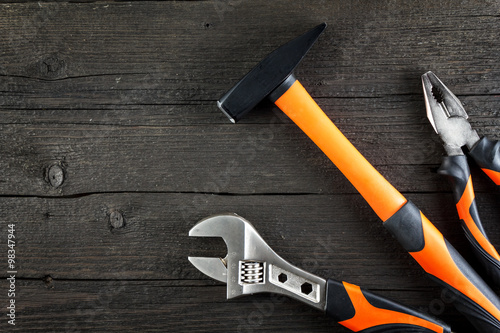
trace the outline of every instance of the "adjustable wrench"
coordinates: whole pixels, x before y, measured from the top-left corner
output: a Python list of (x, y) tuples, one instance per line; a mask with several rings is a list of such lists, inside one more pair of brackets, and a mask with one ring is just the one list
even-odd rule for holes
[(355, 332), (430, 332), (451, 333), (450, 328), (445, 324), (429, 316), (408, 307), (367, 291), (355, 285), (330, 279), (326, 280), (292, 265), (277, 255), (261, 237), (250, 222), (235, 214), (212, 216), (199, 222), (189, 231), (189, 236), (206, 237), (220, 237), (224, 239), (228, 250), (226, 258), (188, 257), (189, 261), (200, 271), (212, 278), (227, 284), (227, 298), (229, 299), (244, 295), (267, 292), (285, 295), (300, 301), (326, 313), (342, 325)]

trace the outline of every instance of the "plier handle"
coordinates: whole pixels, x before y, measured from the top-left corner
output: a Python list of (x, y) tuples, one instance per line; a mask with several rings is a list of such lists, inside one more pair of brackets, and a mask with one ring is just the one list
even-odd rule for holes
[(433, 72), (426, 72), (422, 77), (422, 81), (426, 105), (427, 116), (437, 134), (442, 139), (447, 156), (444, 157), (438, 173), (448, 178), (452, 186), (457, 209), (466, 236), (479, 260), (496, 284), (500, 286), (500, 256), (489, 240), (479, 218), (471, 176), (467, 159), (461, 147), (467, 146), (469, 154), (495, 184), (500, 185), (500, 142), (480, 137), (467, 121), (468, 117), (461, 102), (441, 81)]

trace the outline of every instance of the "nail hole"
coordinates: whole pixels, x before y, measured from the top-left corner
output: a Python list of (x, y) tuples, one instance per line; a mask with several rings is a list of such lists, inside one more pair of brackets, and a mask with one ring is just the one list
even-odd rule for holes
[(48, 275), (43, 278), (44, 285), (45, 283), (46, 288), (51, 289), (53, 289), (54, 288), (53, 281), (52, 277), (49, 275)]

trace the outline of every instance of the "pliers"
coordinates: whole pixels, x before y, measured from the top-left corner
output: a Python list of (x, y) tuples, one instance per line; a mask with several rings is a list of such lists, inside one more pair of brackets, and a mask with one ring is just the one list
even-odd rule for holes
[(323, 311), (344, 326), (355, 332), (368, 332), (372, 333), (383, 332), (430, 332), (451, 333), (449, 326), (425, 314), (365, 290), (355, 285), (331, 279), (326, 280), (292, 265), (276, 254), (262, 238), (249, 221), (235, 214), (210, 216), (196, 224), (189, 232), (189, 236), (206, 237), (222, 237), (226, 243), (228, 252), (225, 258), (188, 257), (189, 261), (201, 272), (216, 280), (227, 284), (227, 299), (244, 295), (267, 292), (285, 295)]
[(481, 223), (477, 209), (470, 171), (466, 157), (462, 149), (465, 145), (468, 149), (469, 154), (486, 174), (496, 185), (500, 185), (500, 142), (489, 139), (485, 137), (480, 138), (476, 131), (472, 129), (467, 120), (468, 116), (459, 100), (439, 79), (433, 72), (426, 72), (422, 77), (427, 116), (434, 129), (443, 141), (447, 156), (444, 157), (438, 173), (448, 178), (453, 188), (453, 193), (458, 213), (467, 238), (480, 262), (496, 284), (500, 286), (500, 256), (489, 240)]

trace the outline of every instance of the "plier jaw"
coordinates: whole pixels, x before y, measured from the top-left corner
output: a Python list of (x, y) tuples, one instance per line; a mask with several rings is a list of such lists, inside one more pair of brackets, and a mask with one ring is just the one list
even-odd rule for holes
[(480, 139), (476, 131), (472, 129), (468, 121), (468, 116), (461, 102), (441, 81), (435, 74), (430, 71), (422, 75), (422, 82), (425, 100), (427, 116), (434, 129), (443, 141), (445, 150), (449, 156), (454, 156), (463, 155), (462, 147), (467, 146), (470, 151)]

